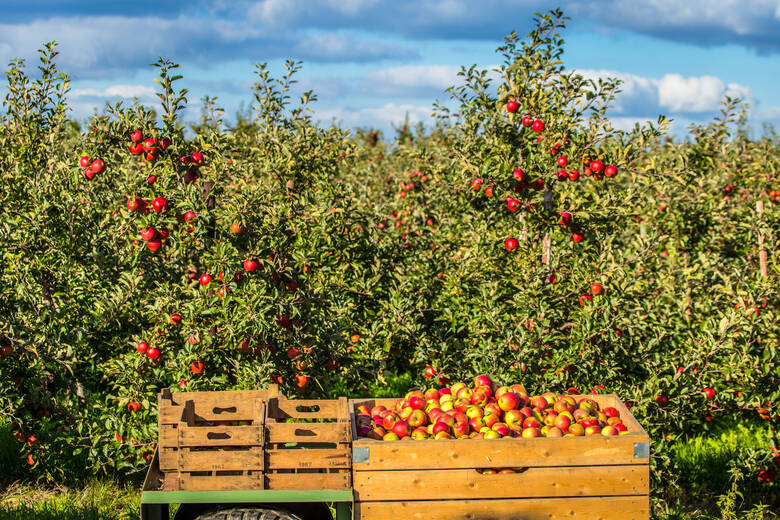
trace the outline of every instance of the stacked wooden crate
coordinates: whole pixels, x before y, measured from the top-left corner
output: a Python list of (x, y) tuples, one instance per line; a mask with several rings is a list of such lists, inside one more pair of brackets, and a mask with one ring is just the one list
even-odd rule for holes
[(348, 400), (289, 400), (279, 395), (277, 386), (273, 385), (266, 390), (222, 392), (178, 392), (163, 391), (158, 397), (158, 455), (160, 490), (203, 491), (297, 489), (349, 489), (351, 485), (351, 428)]
[[(593, 519), (646, 520), (649, 516), (649, 437), (622, 402), (615, 395), (587, 396), (603, 407), (617, 407), (629, 433), (613, 437), (598, 436), (586, 437), (425, 440), (391, 442), (359, 438), (353, 430), (353, 484), (357, 517), (363, 520), (386, 520), (398, 518), (451, 520), (458, 519)], [(352, 412), (359, 405), (393, 407), (396, 399), (362, 399), (349, 402)], [(511, 470), (505, 473), (485, 473), (482, 469)]]

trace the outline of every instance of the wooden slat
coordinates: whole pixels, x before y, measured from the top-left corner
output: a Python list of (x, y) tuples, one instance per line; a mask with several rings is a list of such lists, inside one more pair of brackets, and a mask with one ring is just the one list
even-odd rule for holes
[(334, 489), (349, 489), (351, 484), (351, 475), (348, 470), (325, 473), (276, 473), (270, 472), (266, 474), (266, 485), (267, 489), (287, 490), (298, 489)]
[(177, 428), (174, 428), (173, 425), (161, 425), (158, 434), (158, 446), (163, 447), (170, 448), (174, 448), (178, 446), (178, 433)]
[(355, 517), (364, 520), (396, 520), (400, 518), (414, 520), (561, 520), (648, 520), (650, 511), (648, 496), (631, 496), (625, 497), (551, 498), (544, 499), (454, 500), (402, 502), (361, 502), (355, 504)]
[(339, 449), (289, 449), (267, 450), (267, 466), (269, 470), (288, 469), (321, 468), (342, 468), (349, 469), (351, 466), (351, 451), (347, 448)]
[(224, 475), (214, 476), (210, 475), (206, 476), (192, 475), (185, 473), (179, 474), (179, 490), (186, 491), (218, 491), (241, 490), (259, 490), (263, 489), (264, 481), (262, 472), (255, 472), (248, 475)]
[(303, 443), (320, 442), (337, 443), (350, 441), (350, 426), (348, 422), (330, 423), (274, 423), (266, 422), (266, 426), (268, 434), (267, 443), (280, 443), (299, 442)]
[(262, 426), (217, 426), (211, 427), (197, 426), (191, 427), (181, 422), (178, 431), (178, 443), (179, 447), (189, 446), (192, 447), (199, 446), (208, 447), (231, 446), (263, 446), (263, 430)]
[[(276, 406), (272, 415), (273, 419), (285, 419), (289, 418), (300, 419), (336, 419), (340, 417), (345, 418), (347, 417), (341, 413), (340, 400), (310, 400), (294, 399), (290, 400), (281, 397), (272, 401)], [(315, 406), (319, 407), (319, 411), (312, 411), (298, 410), (299, 407), (309, 408)], [(347, 399), (342, 399), (345, 403)]]
[(229, 471), (233, 470), (250, 471), (263, 471), (264, 465), (263, 446), (257, 446), (248, 449), (234, 450), (228, 450), (224, 449), (216, 450), (199, 451), (185, 448), (178, 451), (177, 469), (184, 472), (203, 471)]
[(160, 469), (164, 472), (176, 470), (178, 463), (178, 451), (176, 448), (164, 447), (161, 442), (158, 447), (159, 463)]
[(392, 442), (364, 439), (353, 441), (353, 447), (369, 447), (369, 462), (353, 462), (354, 471), (373, 470), (394, 470), (439, 468), (447, 469), (509, 467), (571, 466), (588, 466), (604, 464), (629, 464), (648, 463), (648, 459), (635, 459), (633, 444), (642, 440), (646, 441), (648, 437), (639, 435), (625, 435), (610, 437), (599, 436), (585, 437), (477, 439), (457, 439)]
[(278, 395), (278, 387), (273, 385), (267, 390), (208, 392), (164, 392), (158, 395), (158, 424), (174, 424), (179, 422), (185, 403), (189, 400), (194, 401), (195, 415), (199, 421), (243, 421), (256, 419), (254, 403), (257, 398), (266, 401)]
[(516, 498), (641, 495), (649, 493), (649, 469), (647, 465), (627, 465), (623, 466), (601, 466), (530, 468), (519, 473), (505, 474), (481, 474), (472, 469), (453, 470), (395, 471), (366, 471), (354, 473), (354, 489), (358, 501), (410, 500), (435, 497), (441, 499)]

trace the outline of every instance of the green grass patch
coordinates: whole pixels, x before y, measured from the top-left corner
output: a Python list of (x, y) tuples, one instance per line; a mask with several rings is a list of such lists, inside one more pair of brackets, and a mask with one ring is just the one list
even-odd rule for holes
[(89, 482), (79, 489), (73, 488), (45, 489), (32, 486), (13, 485), (0, 494), (0, 517), (4, 520), (127, 520), (139, 518), (140, 494), (135, 487), (122, 487), (112, 483), (102, 482)]

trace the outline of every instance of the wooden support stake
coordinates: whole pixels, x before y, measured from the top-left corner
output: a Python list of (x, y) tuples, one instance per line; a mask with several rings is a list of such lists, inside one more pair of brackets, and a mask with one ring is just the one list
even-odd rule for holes
[[(765, 279), (768, 278), (768, 253), (764, 245), (764, 232), (759, 228), (758, 235), (759, 261), (761, 277)], [(757, 215), (760, 219), (764, 209), (762, 200), (758, 200), (756, 203), (756, 207)]]

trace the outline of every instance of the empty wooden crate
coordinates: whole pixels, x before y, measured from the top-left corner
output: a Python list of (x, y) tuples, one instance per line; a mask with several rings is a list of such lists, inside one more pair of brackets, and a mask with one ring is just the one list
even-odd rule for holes
[(158, 397), (159, 425), (158, 453), (160, 470), (163, 475), (163, 489), (171, 490), (213, 491), (263, 489), (264, 481), (264, 454), (266, 405), (270, 397), (278, 394), (275, 386), (267, 390), (223, 392), (187, 392), (175, 393), (165, 390)]
[(280, 396), (269, 400), (266, 415), (266, 489), (327, 489), (338, 490), (349, 489), (351, 485), (351, 455), (350, 444), (352, 439), (348, 401), (344, 398), (337, 400), (289, 400)]

